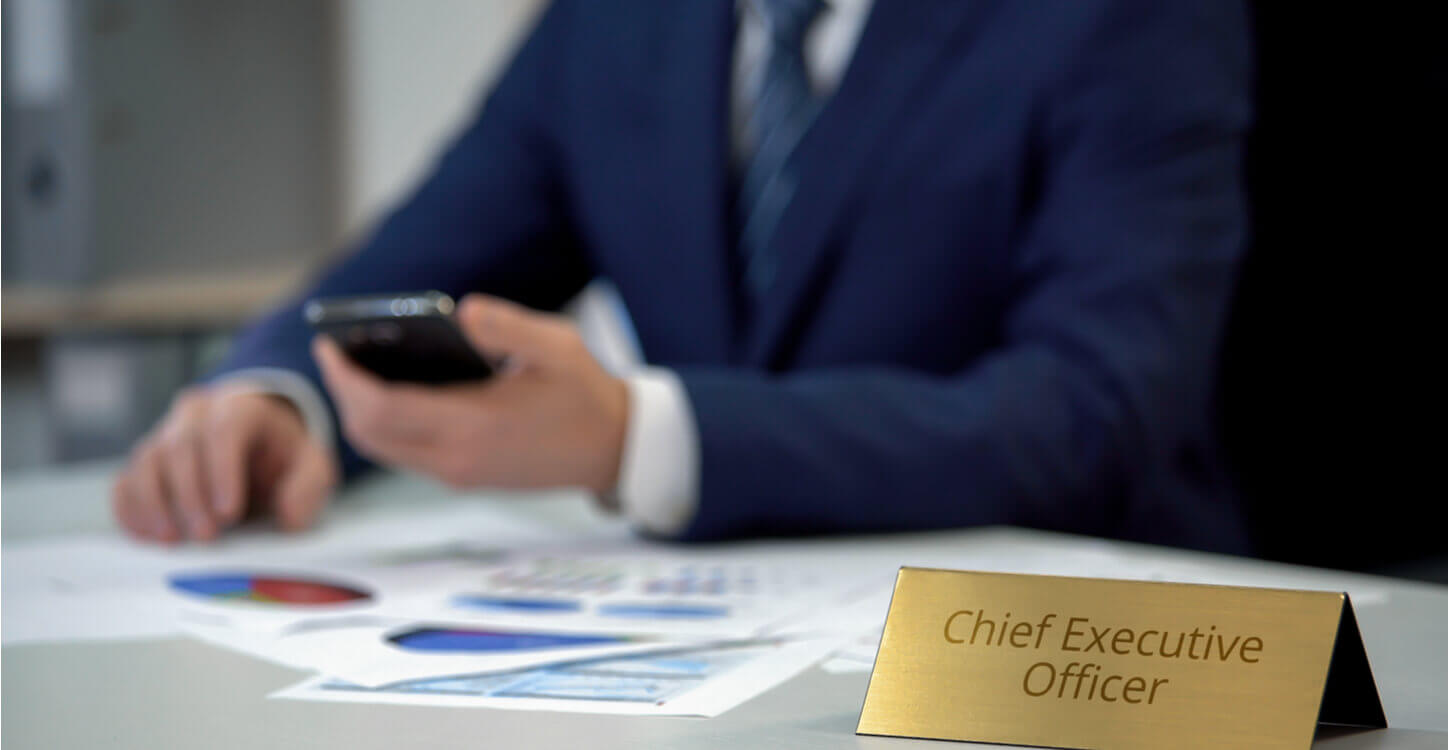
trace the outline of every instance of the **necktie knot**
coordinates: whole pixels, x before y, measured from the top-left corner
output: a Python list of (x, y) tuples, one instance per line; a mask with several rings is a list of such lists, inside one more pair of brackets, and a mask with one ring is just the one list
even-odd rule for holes
[(763, 16), (776, 44), (786, 45), (797, 48), (802, 45), (804, 35), (813, 21), (823, 9), (824, 0), (758, 0), (757, 6)]

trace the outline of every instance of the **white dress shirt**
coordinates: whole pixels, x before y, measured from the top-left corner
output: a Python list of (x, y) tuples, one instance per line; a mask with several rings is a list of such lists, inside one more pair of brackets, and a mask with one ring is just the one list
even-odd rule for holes
[[(666, 537), (683, 531), (695, 515), (699, 492), (699, 436), (686, 390), (676, 374), (666, 368), (642, 366), (639, 362), (624, 362), (624, 376), (630, 395), (629, 419), (615, 496), (623, 513), (638, 526)], [(754, 145), (747, 128), (768, 52), (767, 18), (754, 4), (759, 0), (739, 0), (731, 88), (730, 128), (732, 156), (736, 162), (744, 162)], [(840, 82), (874, 0), (829, 0), (805, 37), (805, 58), (813, 91), (820, 97), (829, 95)], [(308, 382), (291, 372), (261, 368), (236, 373), (229, 377), (290, 399), (297, 406), (314, 438), (332, 443), (331, 427), (320, 397)]]

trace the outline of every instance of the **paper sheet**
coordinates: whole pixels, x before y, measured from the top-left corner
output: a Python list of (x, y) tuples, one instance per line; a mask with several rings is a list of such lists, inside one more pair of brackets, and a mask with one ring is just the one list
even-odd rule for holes
[(888, 579), (878, 576), (867, 589), (839, 563), (824, 571), (815, 562), (772, 565), (766, 555), (737, 559), (712, 555), (656, 554), (628, 546), (563, 556), (557, 551), (511, 553), (504, 564), (458, 574), (448, 571), (411, 582), (411, 599), (391, 598), (391, 605), (276, 623), (268, 630), (254, 617), (240, 626), (224, 617), (186, 612), (186, 631), (200, 639), (289, 666), (309, 669), (367, 687), (444, 675), (489, 673), (580, 659), (667, 649), (710, 641), (750, 639), (777, 632), (810, 637), (855, 633), (878, 624), (889, 595)]
[[(7, 645), (29, 642), (155, 637), (179, 634), (179, 622), (189, 620), (276, 632), (309, 617), (413, 608), (419, 581), (440, 580), (499, 563), (506, 547), (545, 546), (562, 538), (558, 531), (477, 505), (452, 511), (413, 515), (398, 513), (344, 521), (305, 535), (282, 535), (268, 529), (242, 530), (213, 545), (166, 548), (136, 543), (114, 534), (93, 534), (6, 543), (3, 549), (3, 642)], [(174, 578), (298, 578), (365, 589), (366, 598), (296, 607), (215, 589), (211, 594), (177, 589)], [(477, 540), (494, 542), (484, 548)]]
[(488, 628), (456, 623), (404, 622), (367, 616), (307, 622), (306, 627), (272, 635), (222, 626), (190, 625), (186, 632), (215, 645), (221, 645), (288, 666), (308, 669), (368, 688), (421, 679), (504, 672), (564, 662), (672, 650), (691, 644), (686, 640), (645, 636)]
[(276, 698), (320, 701), (555, 711), (607, 714), (713, 717), (799, 674), (839, 645), (836, 640), (775, 641), (752, 642), (728, 648), (686, 649), (663, 654), (578, 662), (503, 674), (415, 682), (372, 690), (324, 677), (311, 678), (272, 695)]
[(824, 671), (833, 674), (872, 673), (881, 635), (878, 631), (863, 635), (840, 647), (818, 666)]
[[(795, 628), (795, 623), (854, 599), (862, 579), (884, 584), (892, 574), (873, 564), (856, 565), (846, 558), (809, 559), (792, 556), (664, 553), (629, 545), (570, 554), (520, 552), (506, 565), (477, 576), (453, 577), (428, 606), (410, 611), (411, 616), (513, 628), (546, 628), (565, 632), (614, 633), (691, 638), (750, 638)], [(839, 622), (825, 617), (818, 625), (824, 630)]]

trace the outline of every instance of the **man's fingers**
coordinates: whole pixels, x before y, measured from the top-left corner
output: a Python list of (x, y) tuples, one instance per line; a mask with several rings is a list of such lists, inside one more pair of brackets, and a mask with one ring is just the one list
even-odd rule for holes
[(172, 508), (176, 511), (189, 536), (194, 539), (209, 540), (216, 536), (218, 529), (211, 512), (203, 476), (204, 469), (198, 439), (190, 435), (171, 439), (162, 449), (163, 461), (163, 477)]
[(323, 507), (336, 481), (334, 466), (322, 450), (312, 447), (302, 451), (293, 467), (282, 479), (276, 491), (274, 511), (281, 527), (288, 531), (297, 531), (305, 529), (313, 523)]
[(312, 352), (321, 372), (326, 386), (333, 392), (343, 392), (358, 397), (366, 397), (383, 386), (381, 381), (353, 363), (330, 336), (321, 335), (314, 338), (312, 344)]
[(117, 477), (112, 487), (112, 505), (113, 515), (131, 536), (144, 539), (159, 538), (150, 524), (148, 515), (142, 507), (130, 480), (130, 473), (126, 472)]
[(382, 421), (379, 416), (385, 402), (381, 381), (371, 376), (353, 363), (342, 351), (335, 341), (327, 336), (316, 336), (312, 343), (312, 353), (321, 373), (324, 384), (336, 405), (343, 429), (353, 439), (356, 433), (366, 431), (359, 429), (359, 421)]
[(261, 414), (256, 410), (234, 409), (224, 401), (218, 405), (216, 416), (206, 429), (202, 452), (207, 479), (206, 498), (214, 517), (222, 526), (236, 523), (244, 514), (248, 492), (247, 481), (248, 471), (247, 464), (251, 447), (260, 427)]
[(554, 316), (533, 311), (502, 299), (479, 294), (468, 294), (460, 303), (457, 313), (459, 325), (472, 346), (479, 351), (493, 355), (506, 355), (511, 360), (519, 360), (522, 365), (547, 365), (566, 349), (570, 337), (577, 337), (573, 329)]
[(172, 513), (165, 480), (162, 475), (161, 456), (155, 445), (151, 443), (140, 451), (126, 480), (128, 487), (128, 498), (138, 518), (147, 530), (150, 537), (165, 542), (176, 542), (182, 537), (180, 529)]
[(335, 342), (328, 336), (318, 336), (313, 341), (313, 355), (320, 369), (324, 383), (337, 406), (345, 422), (349, 418), (365, 417), (369, 421), (376, 421), (378, 427), (385, 427), (385, 411), (390, 401), (387, 384), (379, 378), (353, 363)]
[(375, 443), (381, 441), (401, 441), (431, 444), (438, 439), (438, 425), (450, 422), (456, 415), (456, 404), (442, 389), (406, 384), (389, 383), (364, 370), (348, 359), (335, 342), (325, 337), (319, 337), (314, 343), (314, 354), (329, 392), (337, 406), (344, 430), (353, 443)]
[[(380, 464), (406, 469), (435, 477), (451, 484), (469, 468), (459, 457), (458, 446), (445, 443), (420, 442), (396, 439), (389, 436), (377, 436), (363, 435), (352, 439), (354, 446), (364, 455)], [(469, 463), (477, 464), (476, 460)]]

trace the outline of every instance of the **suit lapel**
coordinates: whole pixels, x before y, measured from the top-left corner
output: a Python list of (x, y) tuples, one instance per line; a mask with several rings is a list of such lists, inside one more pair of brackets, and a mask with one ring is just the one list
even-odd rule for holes
[(776, 358), (797, 333), (808, 300), (815, 297), (833, 259), (829, 257), (830, 234), (864, 180), (879, 170), (881, 149), (899, 118), (908, 115), (908, 102), (916, 95), (947, 52), (963, 55), (968, 32), (980, 24), (987, 3), (966, 3), (961, 0), (912, 0), (908, 2), (876, 0), (841, 84), (797, 147), (800, 184), (772, 239), (780, 265), (774, 284), (759, 300), (744, 361), (757, 366), (777, 366)]
[(664, 3), (673, 12), (665, 23), (666, 69), (663, 75), (661, 164), (657, 174), (660, 205), (668, 207), (657, 219), (670, 225), (668, 252), (679, 258), (666, 272), (689, 297), (688, 308), (699, 330), (687, 359), (694, 362), (719, 364), (728, 361), (734, 332), (735, 304), (729, 271), (727, 207), (728, 203), (728, 107), (735, 19), (733, 3), (689, 1)]

